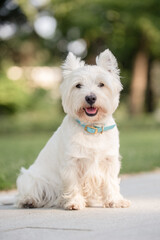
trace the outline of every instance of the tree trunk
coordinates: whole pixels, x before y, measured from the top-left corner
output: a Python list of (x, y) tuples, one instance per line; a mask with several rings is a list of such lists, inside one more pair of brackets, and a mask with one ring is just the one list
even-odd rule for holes
[(148, 56), (145, 51), (141, 50), (136, 54), (136, 55), (133, 68), (133, 73), (131, 85), (130, 102), (130, 110), (132, 115), (137, 115), (141, 114), (144, 110), (145, 104), (145, 99), (147, 86), (148, 70)]
[(148, 113), (152, 113), (154, 111), (155, 107), (155, 99), (153, 80), (151, 76), (151, 62), (152, 64), (151, 59), (148, 64), (148, 80), (147, 84), (146, 97), (146, 110)]

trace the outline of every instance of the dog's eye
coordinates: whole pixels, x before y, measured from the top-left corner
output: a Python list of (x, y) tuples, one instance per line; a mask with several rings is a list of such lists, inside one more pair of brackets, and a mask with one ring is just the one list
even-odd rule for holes
[(104, 87), (104, 84), (103, 83), (99, 83), (98, 86), (99, 87)]
[(81, 88), (82, 86), (82, 84), (78, 84), (77, 83), (76, 88)]

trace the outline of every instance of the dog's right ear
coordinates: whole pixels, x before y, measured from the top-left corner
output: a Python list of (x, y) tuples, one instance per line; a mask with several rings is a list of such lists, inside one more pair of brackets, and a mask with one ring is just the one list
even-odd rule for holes
[(85, 64), (85, 62), (83, 61), (81, 61), (81, 59), (76, 57), (72, 52), (69, 52), (69, 53), (63, 65), (62, 66), (62, 70), (64, 77), (71, 73), (74, 70), (84, 66)]

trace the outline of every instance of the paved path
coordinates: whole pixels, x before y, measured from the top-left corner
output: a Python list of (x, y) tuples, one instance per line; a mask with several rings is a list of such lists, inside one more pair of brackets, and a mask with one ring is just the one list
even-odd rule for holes
[[(113, 209), (93, 208), (89, 208), (79, 211), (67, 211), (59, 209), (17, 209), (12, 206), (0, 206), (0, 240), (32, 240), (36, 239), (41, 240), (91, 240), (146, 240), (160, 240), (160, 173), (148, 173), (124, 178), (121, 183), (121, 190), (125, 197), (129, 198), (132, 202), (132, 206), (128, 209)], [(0, 201), (3, 200), (3, 196), (0, 196)]]

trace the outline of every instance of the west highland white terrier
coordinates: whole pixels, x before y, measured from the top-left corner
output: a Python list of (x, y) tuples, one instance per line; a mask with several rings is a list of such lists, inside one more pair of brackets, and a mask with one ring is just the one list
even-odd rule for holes
[(63, 80), (60, 87), (62, 98), (62, 103), (66, 116), (58, 129), (53, 135), (38, 156), (35, 162), (27, 170), (22, 167), (21, 173), (17, 180), (18, 193), (17, 202), (17, 206), (25, 208), (40, 207), (59, 207), (71, 210), (82, 209), (86, 206), (91, 206), (98, 204), (104, 207), (128, 207), (131, 203), (122, 197), (120, 193), (119, 181), (118, 175), (120, 170), (119, 137), (118, 129), (112, 116), (119, 103), (119, 98), (122, 87), (120, 80), (118, 67), (116, 59), (111, 52), (107, 49), (96, 58), (96, 65), (85, 65), (85, 62), (76, 57), (71, 53), (69, 53), (62, 67), (63, 73)]

